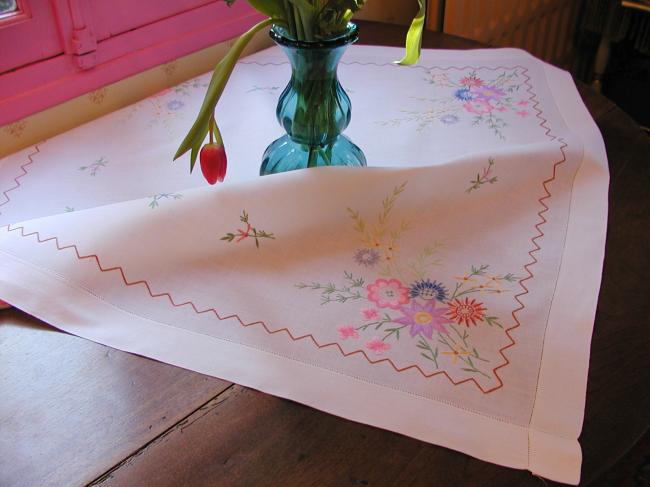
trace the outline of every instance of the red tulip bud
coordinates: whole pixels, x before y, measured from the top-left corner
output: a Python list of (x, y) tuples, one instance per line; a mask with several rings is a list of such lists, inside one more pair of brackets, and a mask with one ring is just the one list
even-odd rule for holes
[(218, 181), (223, 182), (225, 177), (227, 166), (227, 158), (225, 148), (222, 144), (210, 143), (203, 146), (200, 152), (200, 162), (202, 173), (209, 184), (213, 185)]

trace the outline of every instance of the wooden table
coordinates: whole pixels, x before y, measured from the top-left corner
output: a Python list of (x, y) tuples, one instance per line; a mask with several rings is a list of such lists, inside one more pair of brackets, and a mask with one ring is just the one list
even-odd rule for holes
[[(482, 462), (457, 452), (342, 419), (221, 380), (111, 349), (55, 330), (16, 310), (0, 311), (0, 487), (101, 485), (106, 486), (314, 486), (451, 486), (460, 485), (521, 486), (553, 484), (526, 473)], [(611, 168), (610, 212), (606, 262), (593, 339), (585, 422), (581, 442), (584, 452), (583, 485), (633, 485), (632, 479), (650, 480), (648, 435), (640, 441), (648, 427), (650, 406), (650, 350), (649, 258), (645, 248), (650, 231), (649, 165), (650, 141), (629, 117), (608, 100), (582, 85), (581, 94), (604, 136)], [(360, 22), (364, 43), (402, 46), (404, 29)], [(479, 44), (433, 32), (425, 35), (425, 48), (471, 48)]]

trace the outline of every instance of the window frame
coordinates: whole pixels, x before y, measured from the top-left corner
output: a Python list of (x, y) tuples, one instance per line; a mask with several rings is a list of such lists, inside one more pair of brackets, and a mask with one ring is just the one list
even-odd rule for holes
[[(263, 17), (246, 2), (237, 2), (229, 8), (223, 0), (217, 0), (99, 41), (93, 36), (96, 25), (87, 0), (51, 0), (63, 53), (0, 73), (0, 126), (9, 124), (50, 107), (79, 96), (143, 71), (237, 36)], [(18, 0), (22, 14), (14, 14), (0, 21), (0, 37), (5, 28), (32, 19), (29, 7), (29, 0)]]

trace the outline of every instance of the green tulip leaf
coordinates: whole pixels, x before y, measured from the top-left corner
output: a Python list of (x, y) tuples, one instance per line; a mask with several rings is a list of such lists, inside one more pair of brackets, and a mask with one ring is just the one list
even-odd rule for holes
[(426, 5), (424, 0), (418, 0), (419, 6), (419, 10), (412, 22), (407, 34), (406, 45), (406, 55), (396, 64), (405, 65), (413, 65), (418, 62), (421, 52), (421, 47), (426, 11)]

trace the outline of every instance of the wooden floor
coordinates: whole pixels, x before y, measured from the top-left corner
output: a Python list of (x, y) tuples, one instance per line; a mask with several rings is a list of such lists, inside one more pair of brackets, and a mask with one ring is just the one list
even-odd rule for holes
[[(554, 484), (525, 472), (502, 468), (444, 448), (332, 416), (307, 407), (186, 370), (122, 352), (62, 333), (16, 310), (0, 311), (0, 487), (104, 485), (108, 486), (414, 486), (544, 486)], [(647, 434), (650, 406), (648, 271), (647, 247), (650, 207), (648, 203), (650, 142), (615, 105), (584, 87), (581, 93), (605, 137), (612, 172), (610, 222), (607, 259), (592, 348), (585, 425), (581, 440), (584, 452), (583, 485), (618, 486), (650, 485), (650, 440)], [(361, 28), (367, 42), (401, 44), (403, 31), (363, 24)], [(429, 32), (426, 47), (473, 47), (472, 43)]]

